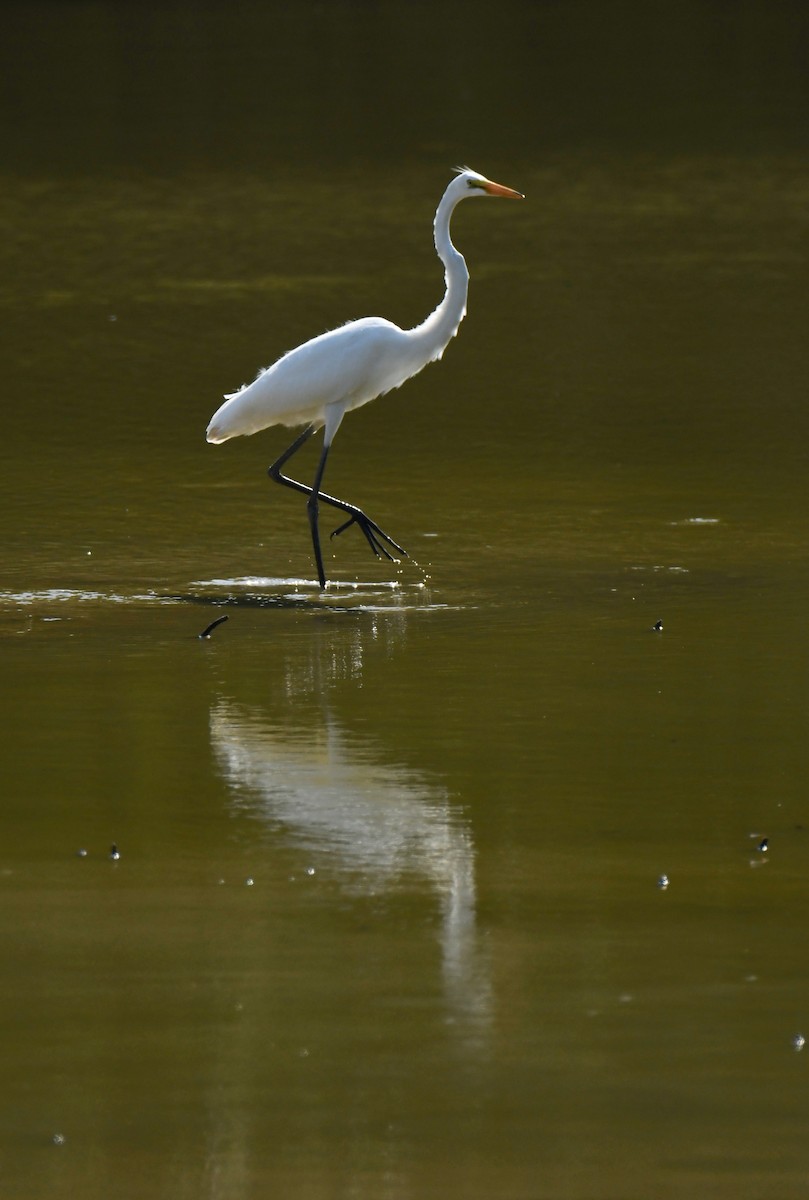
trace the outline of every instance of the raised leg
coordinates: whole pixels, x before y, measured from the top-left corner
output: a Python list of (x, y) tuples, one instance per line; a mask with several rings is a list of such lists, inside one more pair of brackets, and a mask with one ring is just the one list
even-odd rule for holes
[(407, 552), (400, 546), (361, 510), (355, 506), (321, 491), (320, 487), (324, 473), (330, 447), (325, 441), (313, 483), (311, 487), (282, 474), (281, 468), (309, 439), (315, 432), (315, 426), (307, 426), (294, 442), (268, 469), (268, 475), (275, 481), (308, 496), (307, 507), (318, 574), (321, 587), (326, 585), (320, 542), (318, 521), (319, 505), (320, 500), (348, 514), (348, 519), (331, 536), (337, 535), (354, 523), (358, 525), (375, 555), (395, 562), (394, 557), (386, 547), (385, 543), (400, 554), (407, 557)]

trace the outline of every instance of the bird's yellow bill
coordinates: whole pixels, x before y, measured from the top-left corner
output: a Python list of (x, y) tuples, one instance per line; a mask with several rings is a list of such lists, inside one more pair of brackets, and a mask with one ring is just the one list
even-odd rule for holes
[(487, 180), (480, 185), (488, 195), (499, 197), (521, 199), (525, 198), (523, 194), (506, 186)]

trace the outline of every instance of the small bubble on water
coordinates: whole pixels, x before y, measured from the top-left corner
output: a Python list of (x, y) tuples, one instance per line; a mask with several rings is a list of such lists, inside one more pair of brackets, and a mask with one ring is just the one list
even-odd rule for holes
[(658, 889), (664, 890), (669, 887), (669, 877), (664, 874), (658, 878), (657, 885)]
[(800, 1052), (804, 1048), (805, 1042), (805, 1037), (799, 1033), (794, 1036), (792, 1040), (792, 1045), (796, 1052)]
[(254, 880), (252, 877), (248, 877), (245, 881), (245, 886), (250, 887), (254, 886)]
[(52, 1144), (57, 1146), (61, 1146), (65, 1144), (66, 1140), (65, 1136), (59, 1132), (53, 1134), (52, 1139)]
[(311, 877), (315, 875), (316, 871), (314, 867), (308, 867), (306, 871), (307, 875)]

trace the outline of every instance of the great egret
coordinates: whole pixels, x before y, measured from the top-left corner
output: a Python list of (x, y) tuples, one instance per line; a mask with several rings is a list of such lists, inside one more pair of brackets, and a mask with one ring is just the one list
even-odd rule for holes
[[(391, 549), (405, 556), (407, 552), (356, 506), (320, 491), (330, 447), (345, 413), (397, 387), (423, 369), (430, 361), (439, 360), (465, 315), (469, 275), (464, 258), (453, 245), (449, 230), (451, 214), (460, 200), (476, 197), (524, 198), (521, 193), (492, 181), (469, 168), (460, 168), (441, 198), (434, 220), (435, 249), (445, 269), (445, 295), (436, 309), (420, 324), (406, 331), (382, 317), (364, 317), (322, 334), (287, 352), (250, 384), (229, 395), (210, 421), (206, 441), (217, 444), (239, 435), (251, 435), (275, 424), (290, 426), (306, 423), (304, 430), (267, 471), (272, 480), (305, 494), (320, 588), (327, 586), (318, 529), (318, 514), (321, 501), (344, 512), (349, 517), (331, 536), (336, 536), (356, 522), (375, 555), (395, 562)], [(282, 474), (281, 468), (321, 426), (324, 430), (323, 448), (311, 487)]]

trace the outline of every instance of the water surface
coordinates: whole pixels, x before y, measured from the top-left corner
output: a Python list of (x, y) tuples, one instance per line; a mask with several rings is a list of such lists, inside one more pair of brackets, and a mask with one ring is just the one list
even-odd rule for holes
[[(566, 6), (344, 5), (329, 7), (47, 6), (15, 7), (3, 179), (0, 303), (7, 335), (1, 629), (4, 664), (3, 1063), (0, 1177), (12, 1197), (371, 1197), (566, 1198), (802, 1196), (806, 1179), (807, 891), (806, 720), (807, 200), (803, 6), (660, 5)], [(452, 165), (461, 160), (527, 193), (525, 205), (463, 206), (452, 228), (471, 268), (470, 313), (444, 359), (400, 391), (346, 418), (329, 464), (328, 487), (362, 506), (411, 553), (402, 563), (376, 562), (353, 529), (327, 547), (328, 591), (316, 587), (304, 506), (264, 475), (291, 436), (281, 429), (215, 448), (203, 436), (219, 398), (296, 342), (349, 318), (375, 312), (412, 326), (441, 298), (429, 224)], [(295, 464), (305, 478), (315, 470), (314, 445)]]

